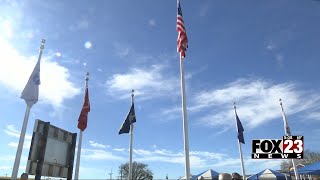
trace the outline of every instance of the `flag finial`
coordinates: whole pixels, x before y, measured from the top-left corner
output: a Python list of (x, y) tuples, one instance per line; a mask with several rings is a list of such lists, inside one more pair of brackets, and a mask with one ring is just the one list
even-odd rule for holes
[(88, 73), (87, 71), (85, 80), (88, 81), (89, 79), (89, 71)]
[(279, 98), (280, 105), (282, 106), (282, 100), (283, 99)]
[(42, 39), (41, 42), (40, 50), (41, 48), (43, 50), (44, 49), (44, 45), (46, 41), (45, 39)]
[(235, 110), (236, 108), (236, 102), (233, 102), (234, 108)]
[(131, 90), (132, 95), (131, 95), (133, 98), (134, 94), (134, 89)]

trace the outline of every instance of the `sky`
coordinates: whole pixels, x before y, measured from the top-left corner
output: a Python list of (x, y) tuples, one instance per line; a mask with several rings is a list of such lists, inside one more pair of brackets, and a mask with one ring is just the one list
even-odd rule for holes
[[(139, 1), (121, 0), (93, 0), (89, 1), (35, 0), (30, 1), (0, 0), (0, 107), (1, 111), (0, 116), (0, 176), (11, 175), (26, 106), (20, 95), (36, 63), (41, 39), (47, 39), (41, 62), (39, 102), (32, 107), (28, 124), (19, 171), (19, 175), (25, 171), (35, 119), (47, 121), (53, 125), (74, 133), (79, 133), (77, 122), (83, 102), (86, 72), (90, 72), (89, 93), (91, 108), (88, 121), (88, 126), (83, 135), (80, 170), (80, 179), (107, 179), (112, 169), (112, 178), (120, 176), (118, 167), (129, 160), (129, 134), (118, 135), (119, 129), (130, 108), (131, 98), (131, 88), (135, 90), (135, 101), (136, 120), (133, 137), (133, 160), (148, 164), (156, 179), (164, 179), (168, 173), (169, 179), (176, 179), (184, 174), (183, 135), (181, 108), (180, 69), (176, 43), (177, 38), (176, 23), (177, 9), (175, 0), (143, 0)], [(189, 42), (189, 46), (184, 63), (186, 84), (187, 117), (188, 121), (191, 174), (198, 174), (208, 169), (212, 169), (220, 173), (241, 172), (233, 103), (236, 102), (238, 115), (243, 125), (246, 144), (242, 146), (245, 166), (247, 174), (257, 173), (266, 168), (280, 169), (281, 160), (251, 160), (251, 139), (281, 139), (284, 134), (279, 98), (282, 98), (284, 109), (293, 135), (303, 135), (305, 139), (305, 149), (319, 152), (320, 98), (319, 70), (320, 44), (320, 2), (315, 0), (286, 0), (252, 1), (208, 0), (188, 1), (182, 0), (181, 5)]]

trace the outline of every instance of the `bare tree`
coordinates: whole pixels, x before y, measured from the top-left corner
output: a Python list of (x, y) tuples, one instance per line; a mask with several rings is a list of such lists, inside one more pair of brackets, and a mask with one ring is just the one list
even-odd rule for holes
[[(299, 159), (295, 160), (297, 166), (299, 164), (305, 165), (308, 165), (314, 163), (318, 161), (320, 161), (320, 152), (316, 152), (308, 150), (305, 150), (304, 153), (304, 159)], [(280, 167), (282, 172), (288, 172), (289, 170), (292, 166), (291, 160), (284, 160), (283, 162), (282, 160)]]
[[(147, 164), (137, 162), (133, 162), (132, 165), (132, 180), (152, 180), (153, 178), (153, 173), (149, 169)], [(128, 177), (129, 168), (129, 164), (127, 163), (126, 163), (119, 166), (119, 174), (122, 176), (121, 179), (127, 179)]]

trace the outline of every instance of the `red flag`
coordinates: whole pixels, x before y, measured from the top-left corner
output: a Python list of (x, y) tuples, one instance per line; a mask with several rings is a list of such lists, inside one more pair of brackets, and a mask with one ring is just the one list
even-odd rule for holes
[(184, 24), (182, 13), (181, 7), (180, 4), (180, 0), (178, 0), (178, 4), (177, 19), (177, 24), (176, 28), (178, 32), (177, 47), (177, 51), (180, 52), (180, 57), (184, 58), (185, 56), (185, 52), (188, 46), (188, 40), (185, 27)]
[(88, 112), (90, 112), (90, 104), (89, 99), (88, 86), (86, 85), (85, 95), (84, 100), (83, 106), (78, 120), (78, 128), (83, 131), (86, 129), (87, 125), (88, 116)]

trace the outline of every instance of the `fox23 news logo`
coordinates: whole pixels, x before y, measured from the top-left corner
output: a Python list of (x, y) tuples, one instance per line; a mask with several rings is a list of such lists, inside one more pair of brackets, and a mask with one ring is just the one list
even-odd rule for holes
[(283, 139), (260, 139), (252, 140), (252, 159), (303, 159), (304, 145), (304, 141), (303, 136), (283, 136)]

